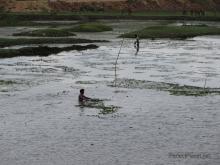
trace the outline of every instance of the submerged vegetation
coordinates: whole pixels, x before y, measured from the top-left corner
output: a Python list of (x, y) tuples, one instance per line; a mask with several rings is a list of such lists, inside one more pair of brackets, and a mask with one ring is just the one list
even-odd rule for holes
[(141, 30), (128, 33), (122, 35), (119, 37), (131, 38), (135, 38), (135, 34), (138, 34), (140, 38), (146, 39), (151, 38), (149, 39), (162, 38), (179, 39), (183, 39), (193, 37), (205, 35), (220, 35), (220, 28), (207, 26), (193, 25), (187, 25), (183, 26), (154, 26), (145, 28)]
[(16, 83), (16, 82), (9, 80), (0, 80), (0, 86), (5, 85), (11, 85)]
[(46, 46), (30, 47), (26, 47), (18, 49), (0, 49), (0, 58), (9, 58), (19, 56), (47, 56), (52, 54), (56, 54), (61, 52), (64, 51), (77, 50), (79, 51), (89, 49), (95, 49), (99, 47), (97, 46), (92, 44), (90, 45), (82, 46), (78, 45), (74, 45), (66, 47), (58, 48), (60, 47), (50, 47)]
[(78, 32), (99, 32), (110, 31), (114, 30), (111, 27), (100, 23), (84, 23), (72, 28), (66, 29), (67, 31)]
[(90, 100), (83, 103), (78, 106), (80, 107), (93, 108), (98, 109), (100, 110), (99, 114), (108, 115), (106, 114), (111, 114), (117, 112), (117, 110), (120, 108), (112, 105), (106, 106), (103, 101), (104, 100), (94, 99), (92, 100)]
[(24, 32), (12, 34), (15, 36), (25, 36), (40, 37), (62, 37), (71, 36), (75, 36), (75, 34), (66, 30), (62, 29), (55, 29), (50, 28), (46, 29), (41, 29), (28, 32)]
[(10, 80), (0, 80), (0, 92), (8, 92), (11, 87), (12, 89), (14, 84), (19, 84), (17, 82)]
[(8, 38), (0, 38), (0, 47), (5, 47), (19, 45), (23, 45), (40, 44), (73, 44), (86, 43), (103, 42), (108, 42), (105, 40), (91, 40), (87, 39), (73, 38), (58, 38), (60, 39), (52, 38), (14, 38), (16, 39)]
[[(209, 88), (192, 86), (186, 85), (182, 86), (178, 84), (167, 83), (161, 82), (157, 82), (141, 80), (129, 79), (118, 79), (117, 82), (117, 87), (127, 88), (131, 88), (150, 89), (154, 89), (164, 91), (168, 91), (170, 94), (175, 95), (194, 96), (204, 96), (210, 94), (219, 94), (220, 96), (220, 88)], [(112, 83), (111, 86), (114, 86)]]

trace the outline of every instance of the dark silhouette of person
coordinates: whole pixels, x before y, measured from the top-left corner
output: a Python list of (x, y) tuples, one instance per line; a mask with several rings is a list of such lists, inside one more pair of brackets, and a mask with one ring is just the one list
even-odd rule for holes
[(85, 96), (84, 93), (84, 89), (80, 89), (80, 93), (78, 97), (79, 102), (81, 102), (81, 103), (85, 101), (91, 100), (91, 98)]
[(134, 47), (136, 48), (136, 55), (139, 51), (139, 46), (140, 44), (139, 37), (136, 33), (135, 36), (136, 39), (134, 43)]

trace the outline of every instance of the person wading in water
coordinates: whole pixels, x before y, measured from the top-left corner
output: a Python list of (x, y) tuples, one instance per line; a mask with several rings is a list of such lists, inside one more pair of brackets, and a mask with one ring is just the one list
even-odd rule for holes
[(81, 103), (85, 102), (86, 101), (91, 100), (91, 98), (85, 96), (84, 93), (84, 89), (80, 89), (80, 93), (78, 97), (78, 101)]
[(136, 52), (135, 54), (136, 56), (139, 51), (139, 43), (140, 45), (139, 38), (139, 37), (136, 33), (135, 36), (136, 39), (134, 43), (134, 47), (136, 48)]

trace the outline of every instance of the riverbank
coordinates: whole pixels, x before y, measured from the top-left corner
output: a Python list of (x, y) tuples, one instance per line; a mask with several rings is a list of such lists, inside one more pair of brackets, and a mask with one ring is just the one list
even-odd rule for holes
[(203, 25), (184, 25), (182, 26), (157, 26), (147, 27), (141, 30), (130, 32), (122, 35), (119, 37), (131, 38), (135, 38), (135, 34), (138, 34), (140, 38), (145, 39), (155, 39), (160, 38), (179, 39), (183, 39), (190, 38), (198, 36), (211, 35), (220, 35), (220, 28)]
[(173, 12), (162, 11), (158, 12), (135, 12), (129, 15), (130, 14), (124, 14), (120, 12), (75, 12), (69, 13), (71, 12), (61, 13), (28, 13), (1, 13), (0, 16), (1, 21), (0, 22), (0, 26), (8, 26), (6, 25), (13, 26), (19, 25), (22, 26), (36, 26), (40, 24), (32, 21), (54, 20), (58, 20), (62, 21), (66, 20), (70, 21), (74, 20), (87, 21), (92, 21), (102, 19), (115, 19), (136, 20), (183, 20), (196, 21), (194, 20), (203, 21), (220, 21), (220, 13), (218, 12), (215, 13), (211, 12), (206, 12), (206, 16), (183, 16), (181, 12)]

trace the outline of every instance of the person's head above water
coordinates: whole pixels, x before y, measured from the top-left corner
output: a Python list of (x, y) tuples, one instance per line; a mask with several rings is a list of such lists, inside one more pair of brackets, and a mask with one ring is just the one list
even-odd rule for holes
[(84, 89), (80, 89), (80, 94), (84, 94)]

